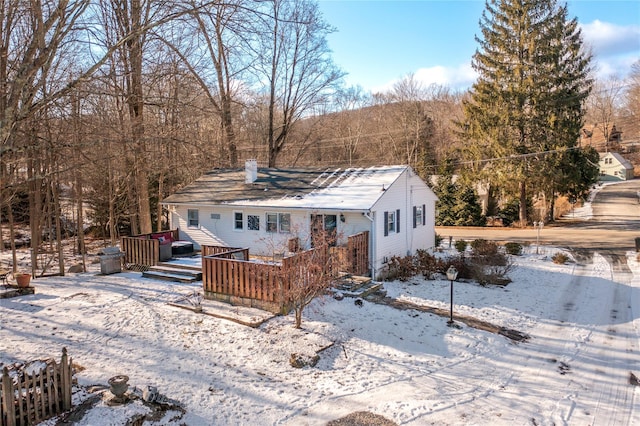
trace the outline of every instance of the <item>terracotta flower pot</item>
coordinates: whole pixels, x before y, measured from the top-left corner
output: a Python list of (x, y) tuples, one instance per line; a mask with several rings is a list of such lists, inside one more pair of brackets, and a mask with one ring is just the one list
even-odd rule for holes
[(31, 275), (26, 273), (19, 273), (15, 275), (16, 282), (18, 287), (28, 287), (30, 283)]

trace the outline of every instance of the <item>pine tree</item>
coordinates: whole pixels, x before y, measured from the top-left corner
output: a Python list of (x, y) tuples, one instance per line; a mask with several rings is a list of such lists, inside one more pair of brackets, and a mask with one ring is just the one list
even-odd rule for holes
[(554, 168), (568, 165), (559, 160), (565, 151), (576, 148), (584, 115), (583, 102), (591, 90), (592, 81), (589, 77), (591, 56), (583, 51), (581, 34), (576, 19), (568, 20), (566, 4), (560, 8), (554, 0), (488, 0), (480, 22), (482, 37), (475, 37), (480, 46), (473, 58), (473, 66), (480, 76), (472, 88), (470, 98), (464, 104), (464, 119), (461, 123), (461, 133), (467, 144), (467, 153), (475, 160), (495, 159), (489, 162), (479, 162), (490, 181), (518, 197), (520, 204), (520, 220), (523, 225), (527, 222), (527, 202), (529, 190), (548, 192), (564, 173)]

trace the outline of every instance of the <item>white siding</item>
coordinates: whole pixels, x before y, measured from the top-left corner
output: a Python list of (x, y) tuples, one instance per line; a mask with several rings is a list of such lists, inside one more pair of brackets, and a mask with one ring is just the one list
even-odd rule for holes
[(606, 181), (625, 180), (633, 179), (634, 175), (633, 166), (622, 157), (618, 158), (612, 153), (607, 153), (599, 160), (600, 172), (600, 180)]
[[(372, 241), (371, 259), (375, 277), (383, 269), (387, 260), (393, 256), (403, 256), (415, 254), (418, 249), (432, 250), (435, 245), (435, 206), (436, 198), (434, 194), (428, 187), (414, 172), (405, 171), (385, 192), (381, 198), (375, 205), (373, 209), (375, 220), (375, 234)], [(385, 236), (384, 212), (394, 212), (400, 209), (400, 232), (392, 232)], [(413, 229), (413, 206), (421, 206), (425, 204), (425, 225), (419, 225)]]
[[(310, 248), (309, 230), (311, 214), (335, 214), (337, 218), (337, 231), (340, 238), (339, 244), (345, 243), (348, 236), (364, 231), (371, 231), (371, 222), (360, 212), (345, 212), (338, 210), (314, 211), (287, 211), (271, 209), (266, 210), (251, 208), (200, 206), (177, 206), (171, 215), (171, 228), (179, 227), (181, 239), (192, 241), (198, 249), (203, 245), (221, 245), (233, 247), (249, 247), (251, 254), (272, 256), (273, 252), (286, 251), (288, 240), (297, 236), (303, 249)], [(266, 232), (266, 212), (283, 213), (291, 213), (291, 233), (279, 233)], [(197, 208), (199, 212), (199, 228), (187, 227), (187, 210)], [(260, 231), (247, 230), (247, 215), (257, 215), (260, 219)], [(243, 230), (235, 230), (234, 225), (234, 212), (243, 212)], [(219, 215), (219, 219), (213, 219), (212, 214)], [(340, 220), (341, 213), (344, 217), (344, 222)]]
[[(380, 188), (380, 197), (369, 211), (342, 211), (338, 209), (326, 210), (289, 210), (291, 217), (291, 233), (276, 233), (266, 232), (266, 212), (288, 212), (284, 209), (266, 209), (261, 207), (217, 206), (176, 206), (171, 208), (171, 225), (180, 229), (181, 238), (193, 241), (197, 245), (224, 245), (232, 247), (249, 247), (252, 254), (269, 256), (276, 252), (286, 251), (288, 239), (298, 237), (302, 248), (309, 248), (310, 218), (312, 214), (335, 214), (337, 218), (337, 231), (340, 238), (338, 244), (343, 245), (349, 236), (364, 231), (370, 231), (370, 264), (374, 278), (378, 276), (385, 266), (384, 262), (393, 256), (414, 255), (418, 249), (430, 250), (435, 246), (435, 207), (436, 197), (426, 184), (409, 168), (399, 175), (398, 179), (385, 189)], [(400, 232), (394, 232), (387, 236), (384, 235), (384, 211), (400, 211)], [(413, 207), (425, 205), (425, 223), (413, 228)], [(187, 228), (187, 211), (191, 208), (199, 208), (199, 228)], [(247, 230), (247, 215), (257, 215), (260, 219), (260, 231)], [(243, 230), (234, 229), (234, 212), (243, 212)], [(211, 214), (220, 215), (213, 218)]]

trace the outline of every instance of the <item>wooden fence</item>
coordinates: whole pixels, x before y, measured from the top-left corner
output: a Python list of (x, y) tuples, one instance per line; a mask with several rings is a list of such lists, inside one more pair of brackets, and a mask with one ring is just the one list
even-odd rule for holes
[(233, 248), (222, 246), (201, 245), (201, 253), (203, 257), (208, 256), (215, 256), (223, 258), (235, 258), (239, 260), (249, 260), (249, 248)]
[(140, 267), (144, 269), (158, 264), (160, 260), (160, 245), (159, 240), (155, 238), (150, 238), (155, 234), (159, 234), (170, 233), (174, 241), (177, 241), (179, 237), (179, 229), (155, 233), (138, 235), (134, 236), (121, 238), (121, 249), (125, 254), (124, 259), (125, 267), (130, 268), (133, 266)]
[[(202, 257), (202, 271), (203, 287), (205, 298), (223, 301), (234, 304), (256, 307), (274, 312), (283, 312), (283, 294), (286, 284), (283, 279), (283, 264), (261, 263), (235, 259), (230, 251)], [(248, 258), (248, 249), (246, 253)]]
[(369, 264), (369, 231), (363, 231), (363, 232), (349, 236), (347, 242), (347, 246), (333, 247), (330, 248), (331, 260), (331, 265), (334, 273), (338, 271), (345, 272), (355, 275), (361, 275), (365, 276), (369, 274), (370, 269)]
[(368, 232), (366, 231), (349, 237), (346, 247), (331, 247), (328, 260), (327, 253), (318, 259), (318, 254), (314, 249), (295, 253), (290, 256), (282, 258), (280, 262), (263, 262), (249, 261), (249, 250), (217, 246), (202, 246), (202, 271), (203, 287), (205, 298), (240, 305), (256, 307), (278, 313), (286, 312), (285, 298), (293, 280), (304, 279), (309, 272), (304, 269), (309, 267), (310, 256), (317, 256), (313, 262), (330, 269), (328, 272), (335, 276), (342, 272), (346, 272), (358, 275), (365, 275), (369, 272), (368, 251)]
[(61, 362), (56, 364), (55, 360), (44, 361), (44, 365), (39, 371), (28, 373), (23, 370), (13, 372), (10, 376), (9, 369), (5, 366), (3, 370), (0, 391), (0, 417), (2, 426), (21, 426), (34, 425), (71, 409), (72, 405), (72, 360), (68, 357), (66, 348), (63, 348)]
[(150, 267), (158, 264), (160, 257), (160, 249), (159, 240), (155, 239), (147, 239), (136, 237), (121, 237), (121, 250), (125, 253), (124, 260), (125, 265), (128, 269), (132, 266), (145, 267)]

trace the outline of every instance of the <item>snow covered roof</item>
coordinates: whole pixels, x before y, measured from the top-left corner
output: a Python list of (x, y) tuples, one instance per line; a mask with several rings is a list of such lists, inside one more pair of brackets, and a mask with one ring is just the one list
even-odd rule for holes
[(258, 168), (257, 179), (252, 183), (245, 183), (245, 169), (212, 170), (179, 191), (163, 200), (163, 204), (216, 205), (244, 206), (297, 209), (315, 209), (368, 210), (401, 175), (408, 170), (409, 166), (379, 166), (366, 168), (286, 169)]

